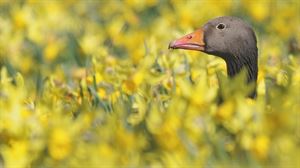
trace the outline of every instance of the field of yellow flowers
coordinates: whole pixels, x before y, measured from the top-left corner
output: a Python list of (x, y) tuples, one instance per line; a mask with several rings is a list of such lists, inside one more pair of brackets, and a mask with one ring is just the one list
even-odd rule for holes
[[(0, 167), (184, 167), (270, 167), (295, 168), (300, 167), (299, 155), (300, 146), (300, 1), (296, 0), (183, 0), (107, 0), (94, 1), (24, 0), (18, 1), (0, 0)], [(246, 98), (241, 85), (243, 74), (231, 80), (226, 77), (226, 65), (220, 58), (193, 51), (168, 50), (169, 42), (199, 27), (213, 17), (231, 15), (239, 17), (252, 24), (258, 37), (259, 58), (258, 97), (254, 100)], [(220, 106), (217, 101), (219, 86), (226, 88), (224, 101)]]

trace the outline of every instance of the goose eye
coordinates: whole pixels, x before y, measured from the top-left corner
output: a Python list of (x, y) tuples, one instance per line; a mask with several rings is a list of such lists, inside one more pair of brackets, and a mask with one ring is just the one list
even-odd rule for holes
[(221, 30), (227, 27), (226, 26), (224, 23), (219, 23), (216, 27), (216, 28)]

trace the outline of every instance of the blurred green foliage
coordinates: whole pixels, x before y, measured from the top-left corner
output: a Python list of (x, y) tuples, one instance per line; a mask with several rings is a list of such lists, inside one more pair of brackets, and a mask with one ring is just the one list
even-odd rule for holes
[[(298, 0), (263, 0), (259, 1), (245, 0), (191, 0), (187, 1), (173, 0), (114, 0), (110, 1), (38, 0), (19, 1), (1, 0), (0, 8), (0, 167), (177, 167), (299, 167), (300, 120), (300, 33), (300, 4)], [(210, 19), (221, 15), (233, 15), (241, 18), (252, 24), (258, 37), (259, 59), (258, 98), (254, 100), (245, 98), (246, 92), (242, 84), (243, 74), (232, 80), (227, 79), (225, 63), (221, 59), (197, 52), (185, 51), (170, 52), (167, 48), (170, 41), (199, 27)], [(222, 86), (226, 98), (223, 104), (218, 105), (219, 86)]]

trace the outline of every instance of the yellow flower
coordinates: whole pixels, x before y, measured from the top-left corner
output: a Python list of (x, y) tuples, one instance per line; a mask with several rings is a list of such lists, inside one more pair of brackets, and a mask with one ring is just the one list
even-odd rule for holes
[(123, 15), (125, 20), (129, 22), (129, 23), (133, 25), (137, 25), (139, 23), (139, 19), (137, 15), (135, 14), (133, 10), (129, 9), (127, 11), (126, 9), (123, 13), (125, 14)]
[(109, 98), (112, 104), (116, 103), (120, 96), (120, 92), (118, 91), (114, 91), (114, 92), (110, 94)]
[(118, 146), (119, 147), (125, 150), (126, 151), (134, 150), (137, 146), (137, 143), (135, 135), (136, 134), (132, 134), (134, 133), (128, 131), (122, 127), (121, 127), (116, 130), (116, 135), (115, 139)]
[(130, 80), (125, 80), (122, 85), (122, 89), (125, 93), (130, 95), (134, 93), (136, 91), (137, 87), (137, 85), (133, 82), (135, 81), (128, 79)]
[(97, 92), (99, 97), (102, 99), (105, 99), (103, 100), (107, 99), (107, 90), (106, 92), (105, 88), (101, 87), (99, 88), (98, 88)]
[(99, 45), (100, 47), (100, 41), (102, 36), (95, 33), (96, 34), (88, 34), (84, 36), (83, 37), (81, 41), (80, 40), (80, 45), (82, 48), (84, 52), (84, 53), (89, 54), (94, 54), (97, 49)]
[(231, 152), (233, 152), (234, 151), (236, 147), (234, 143), (230, 142), (230, 143), (225, 144), (225, 147), (226, 151)]
[(244, 133), (241, 135), (240, 141), (240, 145), (243, 146), (241, 147), (247, 150), (250, 150), (253, 144), (253, 138), (250, 133), (246, 133), (248, 132)]
[(45, 60), (50, 62), (54, 60), (58, 55), (61, 49), (62, 43), (57, 40), (56, 41), (52, 41), (48, 44), (44, 50), (44, 56)]
[(30, 13), (28, 9), (29, 8), (24, 8), (20, 9), (16, 9), (16, 10), (13, 14), (13, 18), (14, 24), (17, 29), (24, 29), (28, 24), (29, 19), (30, 15)]
[(114, 20), (110, 22), (111, 23), (106, 26), (108, 26), (107, 29), (108, 32), (107, 32), (110, 37), (114, 43), (114, 44), (119, 45), (122, 38), (122, 36), (120, 36), (120, 34), (122, 30), (123, 25), (125, 24), (123, 20), (119, 19), (114, 19)]
[(146, 112), (146, 106), (147, 106), (145, 101), (143, 97), (136, 97), (136, 99), (132, 106), (132, 109), (134, 109), (135, 113), (130, 114), (127, 119), (128, 123), (130, 123), (132, 125), (137, 125), (139, 124), (144, 120)]
[(263, 73), (259, 73), (258, 77), (257, 88), (257, 94), (260, 95), (265, 95), (266, 91), (266, 89), (265, 80), (263, 75), (265, 74)]
[(112, 66), (114, 66), (118, 63), (115, 57), (111, 56), (107, 56), (109, 57), (106, 57), (105, 61), (107, 65)]
[(265, 159), (267, 156), (270, 144), (270, 140), (267, 136), (263, 135), (260, 135), (258, 136), (254, 139), (253, 148), (252, 150), (256, 156), (260, 159)]
[(129, 7), (130, 8), (135, 9), (139, 11), (143, 9), (145, 6), (144, 5), (144, 1), (142, 0), (125, 0), (125, 5)]
[(286, 86), (288, 83), (288, 77), (286, 73), (281, 71), (278, 73), (277, 74), (276, 79), (278, 84), (284, 86)]
[(25, 55), (22, 59), (22, 61), (20, 62), (18, 62), (18, 68), (20, 68), (20, 69), (22, 73), (22, 74), (26, 74), (31, 71), (34, 63), (34, 62), (30, 56)]
[(117, 150), (113, 148), (112, 145), (110, 145), (106, 143), (100, 143), (98, 147), (98, 153), (99, 153), (97, 161), (99, 161), (100, 162), (96, 162), (95, 167), (97, 167), (100, 165), (98, 164), (105, 165), (104, 167), (117, 167), (114, 165), (118, 165), (121, 164), (116, 161), (118, 159), (117, 157), (119, 153), (115, 151)]
[(9, 145), (11, 147), (4, 148), (2, 152), (1, 153), (3, 154), (4, 158), (4, 162), (6, 167), (25, 167), (29, 166), (30, 158), (28, 154), (29, 150), (28, 142), (23, 140), (12, 140)]
[(300, 70), (299, 68), (297, 72), (296, 70), (293, 76), (292, 75), (292, 80), (294, 84), (296, 84), (300, 83)]
[(158, 2), (157, 1), (159, 0), (146, 0), (146, 5), (149, 6), (155, 6)]
[[(138, 46), (136, 46), (135, 49), (130, 49), (129, 52), (132, 60), (134, 64), (137, 64), (141, 61), (145, 54), (145, 52), (144, 48), (140, 45)], [(138, 44), (134, 44), (132, 46), (136, 45)]]
[(58, 160), (62, 160), (69, 156), (70, 153), (72, 148), (72, 141), (68, 131), (59, 128), (55, 128), (57, 129), (54, 129), (50, 136), (50, 138), (48, 146), (50, 155), (53, 159)]
[(265, 0), (266, 1), (260, 0), (262, 1), (252, 1), (248, 2), (248, 1), (245, 2), (246, 10), (247, 8), (250, 14), (255, 20), (260, 22), (265, 20), (268, 17), (269, 13), (269, 7), (270, 3), (269, 2)]
[(109, 156), (112, 156), (113, 154), (113, 149), (107, 144), (101, 144), (99, 147), (99, 151), (102, 156), (107, 156), (105, 157)]
[(170, 117), (166, 119), (167, 120), (163, 122), (159, 129), (158, 128), (156, 132), (154, 132), (155, 138), (158, 144), (163, 148), (169, 150), (174, 150), (181, 146), (181, 142), (178, 135), (178, 130), (180, 127), (181, 123), (179, 118), (177, 117), (179, 116), (170, 116)]
[(135, 84), (135, 85), (139, 86), (143, 81), (144, 83), (144, 79), (145, 73), (142, 71), (138, 72), (133, 75), (133, 81)]
[(221, 105), (218, 110), (216, 114), (216, 117), (221, 120), (226, 120), (230, 118), (231, 118), (231, 117), (234, 112), (235, 105), (233, 101), (227, 101)]
[(180, 10), (178, 12), (179, 16), (179, 20), (182, 22), (179, 24), (185, 25), (183, 26), (187, 27), (191, 26), (194, 16), (193, 15), (190, 5), (186, 5), (184, 6), (179, 8)]
[(31, 111), (27, 109), (23, 109), (21, 112), (21, 115), (23, 119), (26, 119), (32, 115)]
[(174, 84), (173, 78), (172, 77), (168, 77), (168, 78), (163, 79), (162, 83), (163, 85), (166, 89), (171, 90), (173, 88)]
[(72, 77), (77, 80), (80, 80), (86, 77), (87, 72), (86, 68), (75, 68), (77, 69), (72, 69)]
[(103, 77), (100, 73), (96, 72), (94, 76), (93, 75), (89, 75), (86, 79), (86, 80), (88, 84), (93, 84), (94, 78), (95, 76), (95, 81), (97, 84), (101, 82), (102, 80), (103, 82)]

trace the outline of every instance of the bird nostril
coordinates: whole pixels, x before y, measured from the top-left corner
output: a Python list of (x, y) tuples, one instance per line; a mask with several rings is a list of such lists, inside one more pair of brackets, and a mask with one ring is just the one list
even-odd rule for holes
[(188, 35), (187, 38), (187, 39), (191, 39), (192, 37), (192, 35)]

